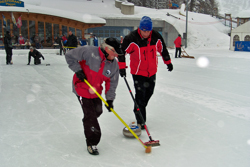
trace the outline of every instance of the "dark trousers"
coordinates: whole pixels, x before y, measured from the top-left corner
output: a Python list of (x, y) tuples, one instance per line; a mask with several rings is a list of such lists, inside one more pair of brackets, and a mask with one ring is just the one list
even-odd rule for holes
[[(149, 100), (153, 94), (155, 85), (156, 75), (154, 75), (150, 77), (146, 77), (138, 75), (133, 75), (134, 84), (135, 90), (135, 100), (139, 107), (141, 113), (145, 122), (146, 122), (146, 107), (148, 103)], [(134, 106), (134, 111), (136, 119), (138, 124), (142, 124), (143, 122), (138, 114), (138, 112), (136, 106)]]
[(36, 49), (39, 49), (40, 47), (40, 43), (35, 43), (36, 47)]
[(12, 59), (12, 48), (7, 48), (5, 49), (6, 53), (6, 64), (10, 64)]
[(177, 48), (176, 46), (175, 57), (176, 58), (177, 58), (177, 54), (179, 51), (179, 57), (181, 57), (181, 48)]
[(97, 119), (102, 113), (102, 103), (101, 99), (97, 98), (93, 99), (89, 99), (78, 96), (77, 97), (82, 107), (83, 113), (84, 115), (82, 120), (84, 129), (85, 136), (86, 138), (86, 142), (88, 146), (91, 145), (96, 145), (100, 142), (101, 134), (101, 130)]
[(60, 51), (60, 55), (62, 55), (62, 50), (63, 50), (62, 46), (59, 46)]

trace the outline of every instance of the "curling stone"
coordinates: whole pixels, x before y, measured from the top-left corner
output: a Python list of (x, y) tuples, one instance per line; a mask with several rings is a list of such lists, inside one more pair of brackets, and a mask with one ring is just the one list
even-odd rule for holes
[[(129, 126), (138, 137), (141, 135), (141, 128), (138, 126), (133, 122), (131, 122), (133, 123), (129, 125)], [(126, 137), (130, 138), (134, 138), (134, 135), (127, 129), (129, 128), (124, 127), (123, 131), (123, 135)]]

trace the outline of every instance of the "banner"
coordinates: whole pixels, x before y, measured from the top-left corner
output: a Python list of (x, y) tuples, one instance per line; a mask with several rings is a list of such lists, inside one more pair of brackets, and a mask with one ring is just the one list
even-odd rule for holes
[(19, 7), (24, 7), (24, 2), (17, 0), (0, 0), (0, 6), (4, 6)]
[(246, 51), (250, 52), (250, 41), (236, 41), (235, 44), (235, 51)]
[(17, 20), (17, 26), (19, 29), (22, 25), (21, 15)]
[(13, 24), (16, 25), (16, 19), (14, 17), (13, 13), (11, 11), (11, 16)]
[(7, 27), (7, 22), (5, 17), (2, 13), (3, 21), (3, 26), (4, 28)]

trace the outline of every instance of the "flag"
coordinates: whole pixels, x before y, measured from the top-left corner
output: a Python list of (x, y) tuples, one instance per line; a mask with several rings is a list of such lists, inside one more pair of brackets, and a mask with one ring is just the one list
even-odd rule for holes
[(7, 27), (7, 22), (5, 17), (2, 13), (3, 21), (3, 26), (4, 28)]
[(14, 25), (16, 25), (16, 21), (12, 12), (11, 13), (12, 21)]
[(19, 29), (22, 25), (21, 15), (17, 20), (17, 26)]

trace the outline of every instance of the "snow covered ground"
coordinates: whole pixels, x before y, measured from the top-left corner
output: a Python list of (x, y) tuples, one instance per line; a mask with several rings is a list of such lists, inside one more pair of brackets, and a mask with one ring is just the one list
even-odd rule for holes
[[(5, 53), (0, 51), (0, 157), (1, 167), (22, 167), (33, 166), (40, 167), (44, 166), (51, 167), (77, 167), (81, 166), (106, 167), (136, 167), (156, 167), (160, 166), (177, 167), (250, 167), (250, 161), (250, 102), (250, 90), (249, 85), (250, 61), (249, 52), (232, 52), (225, 48), (186, 50), (191, 55), (196, 59), (173, 59), (174, 50), (170, 50), (174, 67), (173, 72), (168, 72), (160, 57), (155, 92), (148, 106), (148, 119), (147, 124), (153, 138), (161, 141), (161, 147), (152, 148), (152, 152), (148, 154), (144, 153), (145, 150), (137, 140), (125, 138), (122, 134), (123, 125), (114, 114), (109, 112), (104, 108), (104, 112), (99, 119), (103, 135), (98, 147), (100, 156), (93, 156), (87, 153), (81, 119), (83, 115), (80, 105), (71, 90), (71, 83), (73, 72), (67, 67), (64, 57), (53, 53), (44, 54), (45, 58), (42, 65), (33, 65), (27, 66), (27, 54), (22, 53), (13, 55), (14, 65), (5, 65)], [(124, 81), (121, 77), (117, 90), (117, 97), (114, 103), (114, 110), (128, 123), (135, 120), (132, 110), (133, 103)], [(147, 133), (143, 131), (141, 138), (144, 142), (148, 141)], [(128, 81), (134, 93), (131, 75), (127, 75)], [(49, 62), (51, 66), (44, 66)]]

